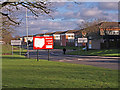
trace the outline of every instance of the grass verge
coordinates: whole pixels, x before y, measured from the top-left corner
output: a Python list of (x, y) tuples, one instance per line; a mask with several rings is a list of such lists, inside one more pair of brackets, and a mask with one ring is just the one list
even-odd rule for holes
[(104, 56), (120, 56), (120, 51), (117, 49), (107, 49), (103, 50), (94, 50), (84, 51), (82, 50), (69, 52), (66, 54), (73, 55), (91, 55)]
[(45, 60), (41, 60), (37, 62), (35, 59), (27, 59), (23, 56), (15, 55), (5, 55), (3, 56), (2, 65), (2, 87), (5, 88), (118, 88), (118, 71), (116, 70), (107, 69), (90, 66), (84, 65), (75, 64), (58, 62), (49, 61)]
[(11, 54), (12, 52), (12, 46), (11, 45), (3, 44), (2, 47), (2, 54), (8, 53)]
[[(12, 46), (10, 45), (3, 44), (2, 47), (2, 54), (4, 55), (5, 54), (10, 55), (8, 54), (12, 54)], [(19, 46), (13, 46), (13, 54), (15, 55), (19, 55), (20, 54), (20, 50)], [(26, 49), (21, 48), (21, 55), (23, 55), (28, 51)]]

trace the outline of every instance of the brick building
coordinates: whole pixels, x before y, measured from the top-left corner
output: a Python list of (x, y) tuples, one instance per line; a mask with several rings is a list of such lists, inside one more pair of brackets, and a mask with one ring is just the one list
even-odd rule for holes
[(23, 42), (27, 43), (25, 42), (29, 41), (32, 42), (33, 40), (33, 35), (28, 35), (28, 38), (27, 36), (23, 36), (23, 40), (22, 38)]
[[(89, 49), (97, 49), (112, 48), (119, 48), (120, 46), (120, 31), (119, 22), (102, 22), (95, 25), (91, 26), (90, 26), (80, 30), (76, 30), (60, 31), (49, 33), (39, 34), (33, 35), (36, 36), (53, 36), (54, 46), (81, 46), (84, 44), (78, 43), (78, 38), (87, 38), (88, 40), (88, 41), (87, 45)], [(27, 42), (27, 37), (26, 36), (22, 37), (24, 38), (24, 42)], [(29, 34), (29, 38), (28, 40), (32, 40), (32, 36), (30, 35)]]
[(77, 46), (77, 39), (78, 37), (76, 36), (80, 35), (81, 31), (82, 30), (69, 30), (61, 34), (61, 46)]
[(104, 49), (109, 48), (107, 49), (112, 48), (118, 48), (119, 47), (120, 39), (120, 32), (119, 23), (117, 22), (102, 22), (98, 24), (97, 25), (91, 26), (88, 28), (84, 28), (86, 29), (90, 29), (90, 28), (94, 29), (95, 32), (89, 33), (88, 33), (86, 37), (88, 38), (88, 48), (90, 45), (90, 49)]
[(54, 32), (53, 35), (54, 42), (54, 46), (61, 46), (61, 34), (65, 33), (67, 31), (56, 31), (58, 32)]
[(107, 49), (112, 48), (120, 48), (120, 31), (119, 22), (103, 22), (100, 26), (100, 35), (102, 36), (103, 40), (101, 44), (101, 48), (109, 48)]

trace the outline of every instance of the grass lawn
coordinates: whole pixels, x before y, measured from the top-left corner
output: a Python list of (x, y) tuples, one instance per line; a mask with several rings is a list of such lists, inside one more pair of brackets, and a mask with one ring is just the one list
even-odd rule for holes
[(66, 54), (75, 55), (91, 55), (104, 56), (120, 56), (120, 51), (117, 49), (106, 49), (104, 50), (93, 50), (85, 51), (81, 50), (77, 51), (69, 52)]
[[(2, 46), (2, 54), (12, 54), (12, 46), (11, 45), (7, 45), (5, 44), (3, 45)], [(13, 49), (14, 50), (13, 54), (16, 55), (20, 54), (20, 50), (19, 46), (13, 46)], [(28, 51), (26, 49), (21, 48), (21, 54), (23, 55)]]
[(12, 52), (12, 46), (10, 45), (3, 44), (2, 47), (2, 54), (7, 53), (11, 54)]
[(5, 88), (118, 88), (118, 71), (116, 70), (107, 69), (90, 66), (84, 65), (74, 64), (68, 63), (58, 62), (43, 60), (38, 61), (38, 62), (34, 59), (27, 59), (23, 56), (17, 55), (3, 55), (2, 64), (2, 87)]

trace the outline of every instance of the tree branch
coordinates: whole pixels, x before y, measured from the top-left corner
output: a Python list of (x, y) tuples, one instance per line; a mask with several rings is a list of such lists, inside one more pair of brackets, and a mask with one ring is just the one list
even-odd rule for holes
[[(9, 5), (17, 8), (16, 9), (17, 11), (19, 7), (16, 6), (22, 5), (21, 6), (29, 9), (34, 15), (38, 17), (38, 14), (37, 9), (41, 10), (41, 13), (49, 14), (50, 12), (50, 9), (47, 8), (48, 3), (47, 5), (46, 3), (39, 1), (41, 2), (22, 2), (18, 1), (20, 2), (4, 2), (1, 4), (0, 5), (1, 6), (0, 9), (1, 9), (6, 6)], [(0, 15), (1, 13), (4, 17), (5, 16), (12, 22), (19, 25), (19, 23), (11, 19), (12, 18), (8, 15), (10, 14), (5, 14), (4, 12), (0, 12)], [(49, 16), (50, 16), (51, 15), (49, 15)]]
[(19, 25), (19, 23), (11, 19), (8, 15), (9, 14), (7, 14), (0, 12), (0, 15), (1, 13), (4, 17), (5, 16), (12, 22)]

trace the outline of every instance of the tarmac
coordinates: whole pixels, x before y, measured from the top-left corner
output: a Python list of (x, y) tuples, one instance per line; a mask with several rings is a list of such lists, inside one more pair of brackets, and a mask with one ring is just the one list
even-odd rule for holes
[[(119, 66), (120, 62), (120, 57), (114, 57), (98, 56), (88, 56), (72, 55), (64, 55), (62, 51), (63, 50), (57, 49), (53, 49), (55, 50), (50, 50), (50, 54), (49, 59), (51, 61), (61, 62), (70, 63), (78, 64), (89, 65), (93, 66), (98, 67), (106, 68), (116, 70), (120, 70)], [(47, 60), (48, 58), (48, 51), (46, 50), (40, 50), (39, 53), (39, 59), (43, 59)], [(37, 51), (31, 50), (30, 53), (30, 58), (35, 58), (37, 57), (36, 52)], [(68, 52), (71, 50), (67, 51)]]

